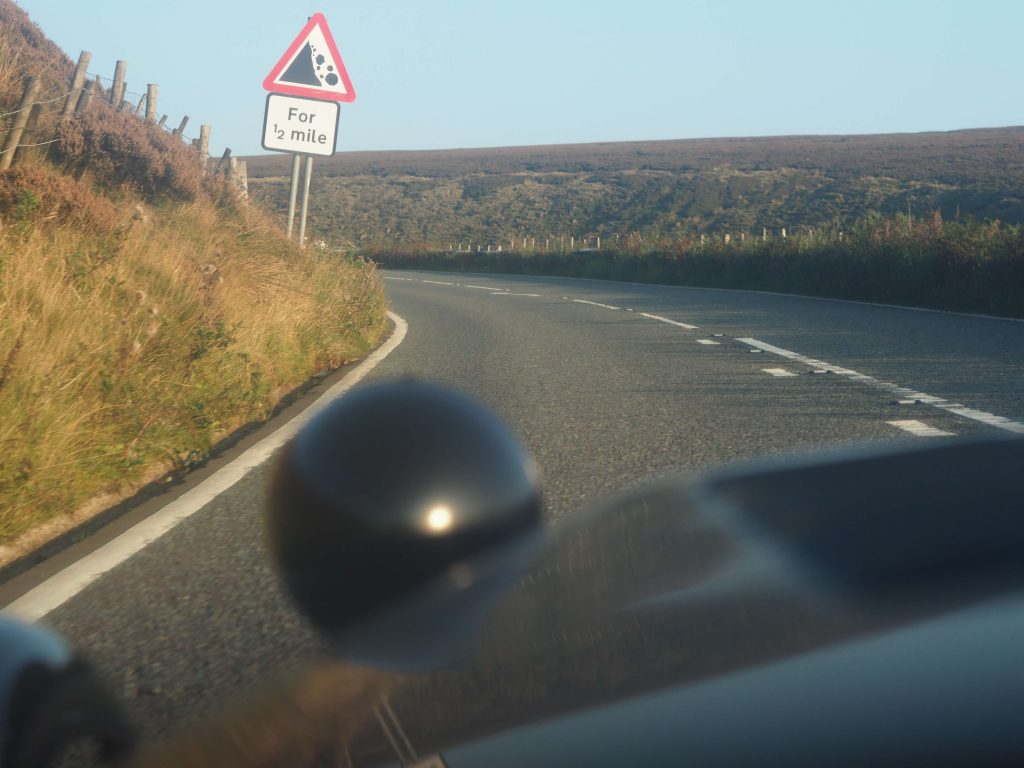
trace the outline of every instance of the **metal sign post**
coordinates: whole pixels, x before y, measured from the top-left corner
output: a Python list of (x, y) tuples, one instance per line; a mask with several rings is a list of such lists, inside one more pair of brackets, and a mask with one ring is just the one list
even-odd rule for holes
[(310, 186), (313, 164), (313, 157), (308, 155), (305, 159), (305, 168), (303, 190), (298, 240), (300, 246), (304, 245), (308, 209)]
[(293, 234), (301, 163), (305, 160), (298, 243), (304, 245), (309, 202), (309, 196), (314, 156), (332, 157), (336, 148), (341, 101), (350, 102), (355, 100), (355, 92), (324, 16), (319, 13), (313, 15), (262, 83), (269, 92), (266, 103), (262, 145), (265, 150), (293, 153), (287, 229), (287, 236), (290, 240)]
[(292, 236), (296, 207), (296, 203), (301, 159), (300, 155), (295, 154), (292, 159), (291, 182), (290, 186), (288, 215), (286, 237), (290, 240)]

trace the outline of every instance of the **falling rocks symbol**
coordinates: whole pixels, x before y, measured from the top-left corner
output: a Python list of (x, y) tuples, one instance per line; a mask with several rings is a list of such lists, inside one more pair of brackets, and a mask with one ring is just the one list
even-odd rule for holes
[(317, 54), (316, 50), (308, 41), (305, 46), (296, 57), (284, 73), (279, 76), (278, 81), (318, 87), (333, 86), (338, 83), (338, 76), (334, 71), (334, 65), (325, 66), (326, 58), (321, 54)]

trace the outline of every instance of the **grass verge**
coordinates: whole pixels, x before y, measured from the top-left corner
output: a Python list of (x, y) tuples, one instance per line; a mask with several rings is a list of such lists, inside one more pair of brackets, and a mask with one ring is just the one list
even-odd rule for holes
[(297, 250), (259, 212), (239, 202), (214, 203), (205, 198), (148, 204), (126, 189), (100, 195), (86, 179), (76, 179), (44, 164), (17, 169), (0, 177), (0, 422), (0, 544), (9, 543), (42, 523), (74, 511), (98, 495), (122, 497), (155, 474), (200, 464), (218, 439), (244, 424), (265, 418), (281, 396), (314, 375), (361, 356), (379, 342), (386, 329), (384, 294), (375, 267), (362, 261)]
[(1024, 318), (1024, 226), (1005, 225), (998, 222), (943, 222), (938, 214), (929, 219), (912, 221), (904, 216), (867, 218), (846, 233), (832, 232), (764, 240), (755, 236), (744, 240), (693, 236), (669, 239), (622, 238), (616, 245), (589, 252), (504, 252), (498, 253), (440, 252), (417, 247), (364, 250), (364, 255), (386, 268), (580, 277), (650, 283), (771, 291)]

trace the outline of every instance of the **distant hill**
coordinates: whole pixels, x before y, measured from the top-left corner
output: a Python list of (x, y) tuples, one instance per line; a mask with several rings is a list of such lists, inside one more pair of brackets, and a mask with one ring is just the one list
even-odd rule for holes
[[(684, 232), (758, 232), (762, 229), (841, 227), (869, 212), (928, 214), (938, 209), (947, 220), (960, 215), (1024, 224), (1024, 127), (905, 134), (711, 139), (429, 151), (339, 153), (333, 159), (317, 159), (310, 218), (313, 234), (335, 241), (417, 243), (500, 243), (512, 237), (587, 236), (634, 232), (667, 235)], [(287, 209), (289, 155), (248, 157), (249, 176), (254, 194), (281, 212)]]

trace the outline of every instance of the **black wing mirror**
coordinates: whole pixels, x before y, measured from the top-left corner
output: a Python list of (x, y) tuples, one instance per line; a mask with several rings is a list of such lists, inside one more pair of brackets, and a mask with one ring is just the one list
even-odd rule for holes
[(524, 573), (541, 541), (539, 476), (536, 467), (512, 433), (486, 407), (455, 391), (416, 381), (399, 381), (354, 389), (315, 417), (281, 453), (269, 493), (269, 542), (291, 596), (314, 624), (327, 634), (340, 654), (357, 662), (400, 669), (424, 669), (449, 661), (469, 647), (473, 631), (499, 593)]

